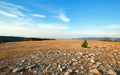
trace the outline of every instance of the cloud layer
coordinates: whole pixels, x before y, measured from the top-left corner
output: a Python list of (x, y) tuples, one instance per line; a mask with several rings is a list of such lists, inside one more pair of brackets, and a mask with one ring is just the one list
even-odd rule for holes
[[(50, 23), (43, 22), (39, 21), (43, 19), (41, 18), (48, 18), (45, 15), (41, 14), (32, 13), (32, 11), (31, 10), (20, 5), (18, 5), (6, 2), (0, 1), (0, 35), (5, 35), (16, 36), (37, 37), (46, 37), (50, 38), (54, 37), (55, 38), (60, 36), (57, 34), (63, 34), (65, 33), (61, 31), (64, 30), (70, 29), (69, 28), (69, 26), (63, 23), (59, 23), (55, 22), (54, 21)], [(61, 15), (61, 18), (66, 22), (68, 21), (67, 17), (65, 15)], [(7, 19), (8, 18), (10, 19)], [(34, 19), (35, 18), (37, 19)]]
[[(74, 27), (74, 22), (72, 23), (71, 24), (72, 20), (68, 14), (65, 14), (65, 11), (67, 10), (63, 10), (57, 9), (55, 10), (51, 8), (51, 11), (46, 12), (38, 11), (40, 10), (34, 11), (29, 8), (24, 7), (26, 6), (14, 4), (2, 1), (0, 1), (0, 35), (5, 35), (18, 36), (35, 37), (39, 37), (56, 38), (75, 38), (79, 37), (94, 36), (109, 36), (120, 37), (120, 25), (118, 24), (113, 24), (102, 26), (104, 27), (99, 26), (94, 28), (91, 24), (91, 26), (83, 26), (75, 25)], [(49, 6), (48, 8), (50, 8)], [(47, 7), (46, 8), (47, 10)], [(40, 14), (41, 13), (43, 14)], [(48, 13), (50, 14), (47, 14)], [(85, 27), (87, 28), (84, 28)]]
[(7, 14), (11, 15), (10, 14), (18, 17), (21, 16), (25, 16), (23, 12), (21, 10), (25, 11), (29, 11), (29, 9), (23, 7), (23, 6), (10, 3), (6, 2), (0, 1), (0, 10), (3, 12), (5, 12), (3, 13), (8, 15), (4, 15), (7, 16), (9, 15)]
[(120, 29), (120, 25), (116, 24), (111, 24), (110, 26), (109, 24), (107, 28), (110, 29)]
[(38, 25), (40, 28), (47, 29), (61, 30), (65, 30), (69, 28), (68, 26), (60, 24), (56, 24), (54, 23), (52, 24), (42, 24)]

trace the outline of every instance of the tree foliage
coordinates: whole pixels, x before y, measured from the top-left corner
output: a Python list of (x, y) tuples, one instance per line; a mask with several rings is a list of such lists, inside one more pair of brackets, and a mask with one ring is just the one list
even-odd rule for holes
[(5, 40), (2, 38), (0, 38), (0, 43), (5, 43)]

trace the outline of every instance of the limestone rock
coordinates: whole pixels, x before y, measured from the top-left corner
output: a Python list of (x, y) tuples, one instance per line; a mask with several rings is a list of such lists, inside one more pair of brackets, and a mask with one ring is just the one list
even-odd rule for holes
[(89, 71), (90, 74), (99, 75), (103, 75), (96, 69), (92, 69), (90, 70)]
[(17, 72), (24, 71), (25, 69), (25, 67), (23, 66), (19, 66), (15, 68), (14, 68), (12, 72), (14, 73)]
[(110, 69), (110, 70), (107, 71), (107, 74), (110, 75), (117, 75), (115, 71), (114, 73), (114, 71)]
[(27, 68), (27, 69), (31, 69), (37, 66), (36, 64), (31, 64), (33, 65), (29, 65)]

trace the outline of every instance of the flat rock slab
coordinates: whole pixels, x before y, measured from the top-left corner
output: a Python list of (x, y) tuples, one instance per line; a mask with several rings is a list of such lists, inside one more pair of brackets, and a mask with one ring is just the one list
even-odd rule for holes
[(25, 71), (25, 66), (19, 66), (15, 68), (14, 68), (12, 72), (14, 73), (22, 71)]

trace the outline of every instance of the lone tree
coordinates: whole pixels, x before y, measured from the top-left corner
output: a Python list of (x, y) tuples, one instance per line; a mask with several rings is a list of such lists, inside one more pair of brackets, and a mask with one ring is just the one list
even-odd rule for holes
[(85, 48), (89, 47), (88, 46), (87, 40), (84, 40), (84, 41), (81, 46)]

